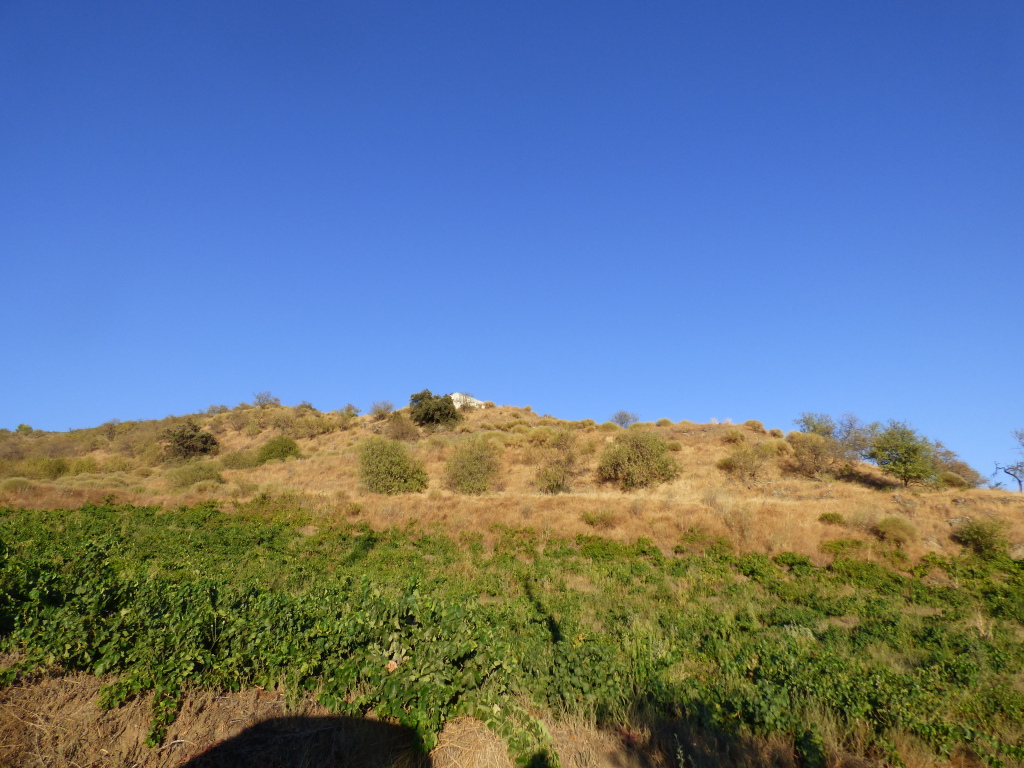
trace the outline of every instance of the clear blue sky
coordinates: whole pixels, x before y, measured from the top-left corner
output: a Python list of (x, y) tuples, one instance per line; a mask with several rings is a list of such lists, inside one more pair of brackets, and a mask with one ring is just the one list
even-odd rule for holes
[(65, 429), (235, 404), (262, 390), (327, 409), (388, 399), (402, 405), (414, 390), (459, 391), (564, 417), (604, 419), (622, 407), (648, 418), (760, 420), (787, 430), (800, 411), (853, 412), (868, 420), (902, 419), (958, 451), (984, 473), (1013, 456), (1010, 429), (1024, 427), (1021, 293), (1024, 246), (1024, 2), (999, 2), (438, 2), (94, 2), (0, 1), (0, 262), (3, 280), (0, 426)]

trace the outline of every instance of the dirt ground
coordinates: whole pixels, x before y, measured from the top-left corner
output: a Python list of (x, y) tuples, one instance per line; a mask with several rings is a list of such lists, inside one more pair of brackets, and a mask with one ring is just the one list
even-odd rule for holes
[[(502, 740), (478, 721), (462, 717), (447, 723), (429, 757), (417, 754), (411, 731), (372, 718), (362, 719), (334, 716), (310, 701), (288, 703), (283, 693), (258, 689), (235, 693), (189, 692), (178, 716), (161, 747), (149, 748), (144, 743), (151, 717), (150, 697), (141, 697), (107, 712), (98, 707), (100, 690), (106, 679), (84, 674), (42, 674), (0, 690), (0, 766), (35, 768), (54, 766), (82, 768), (232, 768), (244, 766), (280, 768), (513, 768)], [(650, 734), (600, 731), (584, 724), (549, 724), (561, 765), (567, 768), (652, 768), (670, 764), (660, 750), (652, 747)]]

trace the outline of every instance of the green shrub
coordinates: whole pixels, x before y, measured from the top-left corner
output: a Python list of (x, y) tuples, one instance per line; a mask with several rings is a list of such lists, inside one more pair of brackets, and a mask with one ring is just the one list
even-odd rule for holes
[(629, 490), (647, 487), (674, 479), (680, 472), (679, 468), (668, 454), (668, 445), (662, 438), (650, 431), (627, 430), (618, 435), (614, 443), (606, 448), (599, 461), (598, 472), (599, 479), (606, 482), (617, 482), (622, 490)]
[(446, 479), (448, 487), (459, 493), (473, 495), (485, 493), (491, 490), (500, 469), (500, 447), (492, 440), (484, 438), (474, 438), (458, 446), (446, 464)]
[(541, 491), (552, 494), (570, 492), (575, 478), (579, 475), (578, 464), (579, 451), (576, 432), (568, 427), (555, 431), (547, 442), (548, 458), (538, 471), (536, 478), (537, 486)]
[(970, 550), (979, 557), (990, 559), (1006, 553), (1008, 546), (1008, 541), (1005, 534), (1006, 522), (997, 520), (972, 520), (960, 524), (951, 535), (952, 540)]
[(842, 514), (835, 512), (827, 512), (821, 514), (818, 519), (820, 523), (831, 525), (839, 525), (843, 526), (846, 525), (846, 519)]
[(669, 451), (675, 452), (679, 452), (682, 448), (682, 444), (678, 441), (668, 441), (666, 445)]
[(740, 445), (728, 456), (716, 462), (716, 467), (747, 481), (755, 479), (764, 473), (765, 469), (778, 453), (770, 443), (763, 443), (754, 446)]
[(951, 471), (941, 471), (936, 477), (936, 485), (942, 488), (952, 488), (965, 489), (975, 487), (960, 475)]
[(673, 422), (667, 418), (663, 418), (656, 421), (656, 426), (661, 427), (668, 427), (673, 426)]
[(411, 458), (405, 445), (398, 441), (376, 436), (371, 436), (362, 441), (358, 451), (360, 479), (364, 487), (371, 492), (383, 494), (396, 494), (421, 491), (427, 486), (428, 476), (422, 464)]
[(887, 515), (877, 522), (871, 527), (871, 533), (881, 541), (893, 544), (898, 548), (902, 548), (907, 544), (917, 539), (918, 535), (917, 529), (912, 522), (901, 516), (895, 515)]
[(297, 444), (292, 438), (282, 435), (270, 439), (259, 448), (256, 454), (256, 462), (261, 465), (273, 460), (284, 460), (290, 457), (301, 458), (301, 453)]
[(865, 547), (865, 543), (863, 540), (850, 538), (841, 538), (823, 541), (819, 545), (819, 550), (826, 554), (831, 554), (837, 556), (848, 556), (859, 551)]
[(99, 467), (95, 459), (90, 456), (85, 457), (80, 457), (72, 460), (69, 465), (69, 474), (75, 475), (82, 474), (94, 474), (99, 472)]
[(410, 396), (410, 417), (415, 424), (425, 427), (448, 426), (459, 422), (462, 418), (450, 395), (438, 396), (431, 393), (429, 388)]
[(224, 483), (223, 479), (214, 465), (205, 462), (195, 461), (169, 471), (168, 476), (172, 487), (178, 490), (185, 489), (202, 482)]
[(251, 469), (261, 465), (254, 450), (243, 450), (225, 454), (219, 458), (220, 464), (225, 469)]
[(106, 473), (125, 472), (133, 470), (136, 465), (134, 461), (126, 457), (118, 455), (113, 455), (104, 460), (102, 467), (102, 472)]
[(165, 450), (168, 458), (187, 460), (200, 456), (216, 454), (219, 448), (217, 439), (213, 434), (200, 428), (198, 424), (190, 418), (182, 423), (167, 429), (160, 435), (167, 444)]
[(603, 431), (616, 431), (620, 429), (619, 425), (611, 421), (607, 421), (599, 425), (599, 429)]

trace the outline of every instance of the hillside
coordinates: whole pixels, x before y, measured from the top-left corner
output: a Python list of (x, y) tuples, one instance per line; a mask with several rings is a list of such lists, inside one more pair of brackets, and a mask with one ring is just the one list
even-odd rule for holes
[[(619, 541), (647, 537), (668, 552), (694, 530), (730, 541), (738, 550), (770, 554), (794, 550), (822, 564), (830, 559), (828, 540), (849, 539), (863, 542), (864, 556), (887, 557), (895, 547), (878, 523), (896, 517), (903, 521), (897, 548), (912, 561), (928, 553), (958, 554), (962, 548), (950, 538), (956, 526), (966, 520), (1002, 520), (1013, 551), (1024, 551), (1024, 496), (1002, 490), (905, 486), (861, 462), (841, 480), (827, 474), (811, 478), (795, 462), (790, 441), (752, 421), (739, 425), (660, 421), (630, 426), (630, 430), (650, 430), (667, 442), (680, 472), (675, 480), (628, 492), (598, 478), (599, 457), (622, 430), (612, 423), (570, 422), (510, 406), (464, 409), (461, 424), (428, 432), (405, 422), (404, 438), (413, 459), (423, 463), (430, 479), (424, 493), (378, 495), (361, 488), (357, 456), (360, 445), (371, 435), (389, 434), (391, 421), (346, 410), (323, 414), (309, 406), (241, 405), (231, 409), (220, 406), (203, 413), (154, 421), (111, 423), (61, 434), (28, 430), (0, 433), (0, 503), (18, 507), (73, 507), (111, 497), (122, 503), (171, 507), (218, 500), (226, 510), (260, 499), (301, 506), (317, 517), (364, 522), (377, 528), (410, 522), (493, 538), (495, 526), (529, 526), (550, 537), (596, 532)], [(478, 495), (457, 494), (446, 481), (446, 463), (461, 444), (481, 436), (497, 446), (500, 466), (491, 491)], [(537, 487), (538, 469), (551, 459), (554, 434), (567, 429), (575, 433), (577, 460), (570, 493), (549, 494)], [(190, 420), (217, 438), (217, 454), (186, 462), (167, 458), (165, 432)], [(751, 476), (737, 476), (716, 466), (739, 448), (763, 446), (770, 456)], [(260, 447), (281, 435), (295, 439), (301, 455), (252, 467)]]

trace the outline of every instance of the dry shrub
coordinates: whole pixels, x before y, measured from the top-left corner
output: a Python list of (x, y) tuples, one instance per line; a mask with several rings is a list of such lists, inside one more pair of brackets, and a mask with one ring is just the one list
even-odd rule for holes
[(414, 441), (418, 439), (421, 435), (419, 428), (404, 413), (391, 413), (383, 430), (383, 434), (388, 438), (393, 440)]
[(716, 462), (716, 467), (746, 481), (751, 481), (764, 474), (765, 470), (777, 455), (776, 449), (770, 444), (763, 443), (752, 446), (743, 445), (738, 447), (728, 456)]
[(19, 494), (28, 492), (37, 487), (36, 483), (24, 477), (11, 477), (0, 481), (0, 492), (4, 492), (14, 494)]
[(611, 510), (606, 509), (595, 512), (583, 512), (580, 519), (589, 526), (604, 530), (614, 528), (618, 523), (617, 515)]
[(177, 490), (182, 490), (203, 482), (210, 482), (216, 484), (221, 484), (225, 481), (213, 464), (196, 461), (169, 471), (168, 478), (172, 487)]
[(834, 438), (825, 436), (815, 433), (791, 432), (788, 438), (793, 450), (793, 468), (800, 474), (810, 477), (819, 477), (839, 471), (846, 463), (846, 457), (842, 445)]
[(918, 539), (918, 531), (912, 522), (901, 516), (895, 515), (889, 515), (884, 517), (872, 526), (871, 533), (881, 541), (892, 544), (900, 549)]
[(727, 429), (722, 436), (722, 441), (728, 444), (737, 444), (745, 441), (745, 435), (739, 429)]
[(572, 429), (564, 428), (555, 432), (547, 442), (548, 452), (547, 459), (536, 475), (536, 483), (543, 492), (554, 494), (571, 491), (573, 483), (579, 474), (578, 463), (579, 453), (577, 435)]
[(618, 483), (622, 491), (648, 487), (674, 479), (680, 474), (680, 468), (668, 454), (667, 442), (653, 432), (644, 430), (628, 430), (617, 436), (615, 442), (606, 448), (599, 461), (598, 476), (601, 481)]
[(673, 422), (667, 418), (663, 418), (656, 421), (656, 426), (661, 427), (668, 427), (673, 426)]
[(469, 440), (458, 446), (446, 465), (446, 480), (448, 487), (459, 493), (474, 495), (485, 493), (492, 489), (501, 467), (501, 449), (494, 441), (482, 437)]
[(757, 420), (748, 420), (743, 423), (743, 425), (760, 434), (765, 434), (766, 431), (763, 423)]

